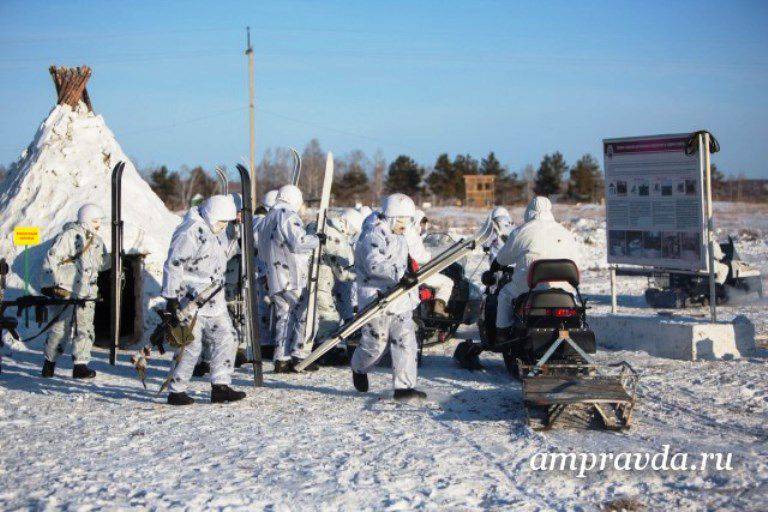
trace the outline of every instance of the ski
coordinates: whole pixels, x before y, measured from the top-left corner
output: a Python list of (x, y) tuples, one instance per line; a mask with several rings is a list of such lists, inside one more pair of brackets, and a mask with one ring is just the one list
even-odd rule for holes
[(116, 357), (120, 339), (120, 323), (122, 282), (123, 276), (122, 268), (123, 238), (123, 226), (121, 204), (121, 193), (122, 175), (125, 165), (124, 161), (119, 161), (112, 170), (111, 181), (111, 256), (110, 283), (111, 301), (110, 305), (111, 337), (109, 360), (110, 365), (116, 365)]
[(440, 254), (421, 267), (416, 274), (417, 283), (409, 287), (399, 284), (383, 294), (379, 298), (368, 305), (354, 318), (347, 323), (343, 325), (306, 358), (294, 367), (298, 371), (302, 371), (340, 343), (348, 339), (363, 326), (386, 311), (389, 306), (408, 293), (422, 284), (432, 276), (442, 271), (484, 243), (493, 234), (493, 225), (491, 221), (486, 221), (482, 228), (472, 237), (458, 241)]
[(240, 175), (242, 194), (242, 208), (241, 259), (244, 272), (242, 294), (246, 318), (245, 327), (246, 338), (250, 343), (252, 350), (252, 356), (254, 385), (258, 387), (263, 385), (262, 360), (260, 346), (260, 337), (258, 328), (257, 309), (256, 281), (253, 232), (253, 199), (251, 195), (251, 179), (248, 171), (245, 166), (238, 164), (237, 168)]
[(297, 187), (299, 182), (301, 171), (301, 157), (296, 148), (290, 147), (294, 161), (294, 165), (292, 177), (292, 184)]
[[(304, 346), (312, 348), (312, 344), (316, 334), (317, 322), (317, 302), (319, 270), (323, 247), (321, 244), (313, 251), (309, 270), (308, 291), (307, 314), (305, 327)], [(329, 205), (334, 171), (334, 162), (332, 153), (328, 152), (327, 156), (323, 183), (320, 203), (317, 215), (316, 228), (316, 233), (325, 233), (326, 221), (326, 216)]]
[(216, 165), (215, 170), (220, 180), (221, 194), (226, 195), (229, 193), (228, 178), (226, 171), (220, 167)]

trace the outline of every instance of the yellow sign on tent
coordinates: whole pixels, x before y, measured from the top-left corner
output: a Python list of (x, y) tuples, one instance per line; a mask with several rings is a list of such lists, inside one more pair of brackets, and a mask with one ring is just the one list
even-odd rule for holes
[(40, 228), (36, 226), (25, 226), (23, 227), (15, 227), (13, 231), (13, 244), (19, 246), (31, 246), (40, 244)]

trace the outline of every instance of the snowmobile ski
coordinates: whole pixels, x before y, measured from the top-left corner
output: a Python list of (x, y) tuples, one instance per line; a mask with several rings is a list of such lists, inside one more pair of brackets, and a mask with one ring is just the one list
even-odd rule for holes
[(294, 166), (292, 176), (292, 184), (297, 187), (299, 182), (301, 171), (301, 163), (302, 165), (301, 157), (298, 151), (294, 148), (290, 147), (292, 154), (294, 162)]
[[(319, 270), (323, 249), (322, 244), (313, 251), (310, 262), (308, 286), (308, 293), (307, 312), (304, 339), (304, 346), (308, 346), (311, 350), (316, 333), (317, 323), (317, 309), (318, 287)], [(320, 204), (318, 209), (316, 225), (316, 233), (321, 234), (325, 234), (326, 222), (326, 216), (330, 201), (331, 190), (333, 181), (334, 167), (333, 153), (328, 152), (327, 156), (323, 183)]]
[(363, 326), (386, 311), (389, 306), (434, 275), (445, 269), (484, 243), (491, 235), (493, 231), (493, 224), (487, 220), (482, 228), (472, 237), (458, 241), (440, 254), (421, 267), (416, 274), (416, 283), (411, 286), (399, 284), (368, 305), (355, 317), (337, 330), (305, 359), (295, 366), (296, 371), (301, 371), (314, 362), (340, 343), (348, 339)]
[(246, 319), (245, 326), (245, 335), (250, 344), (252, 351), (252, 358), (254, 386), (259, 387), (263, 385), (263, 376), (260, 337), (258, 326), (257, 309), (258, 301), (256, 293), (256, 276), (253, 231), (253, 199), (251, 193), (251, 180), (248, 170), (242, 165), (238, 163), (237, 168), (240, 175), (242, 192), (241, 249), (241, 260), (243, 267), (242, 294)]
[(111, 341), (110, 346), (109, 361), (111, 365), (116, 365), (116, 356), (120, 339), (120, 323), (122, 282), (123, 276), (122, 262), (123, 250), (123, 226), (121, 204), (121, 193), (122, 175), (126, 162), (120, 161), (113, 167), (111, 181), (111, 248), (110, 291), (111, 295), (110, 312)]

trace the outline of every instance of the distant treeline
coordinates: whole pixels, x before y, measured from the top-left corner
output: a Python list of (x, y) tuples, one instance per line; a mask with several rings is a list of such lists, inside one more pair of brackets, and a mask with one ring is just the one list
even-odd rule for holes
[[(533, 195), (556, 196), (559, 201), (586, 202), (600, 202), (604, 195), (604, 180), (598, 160), (592, 154), (585, 154), (570, 166), (560, 152), (544, 155), (536, 168), (531, 163), (518, 172), (511, 171), (497, 159), (493, 151), (478, 160), (468, 154), (457, 154), (452, 157), (447, 153), (440, 154), (432, 166), (426, 167), (407, 155), (400, 155), (388, 163), (379, 150), (371, 158), (359, 149), (335, 158), (335, 174), (332, 192), (334, 205), (377, 204), (383, 195), (394, 192), (407, 193), (419, 202), (429, 202), (435, 205), (459, 205), (465, 202), (464, 174), (495, 175), (495, 203), (506, 205), (525, 202)], [(184, 210), (196, 196), (205, 197), (222, 191), (214, 171), (199, 167), (185, 167), (172, 171), (165, 166), (143, 169), (144, 175), (152, 188), (171, 210)], [(293, 158), (288, 148), (269, 148), (257, 164), (257, 183), (259, 198), (265, 192), (289, 182), (293, 168)], [(727, 178), (713, 165), (715, 198), (719, 200), (765, 201), (768, 197), (768, 181)], [(316, 138), (307, 144), (302, 153), (302, 171), (299, 185), (310, 203), (320, 196), (326, 153)], [(230, 191), (239, 190), (236, 173), (232, 172)]]

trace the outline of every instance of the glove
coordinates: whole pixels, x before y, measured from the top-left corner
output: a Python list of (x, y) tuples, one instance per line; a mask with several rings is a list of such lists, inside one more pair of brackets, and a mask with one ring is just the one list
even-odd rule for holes
[(408, 272), (400, 279), (399, 284), (403, 285), (407, 288), (412, 287), (418, 283), (418, 279), (416, 275), (412, 273)]
[(179, 315), (180, 305), (178, 299), (172, 298), (167, 299), (166, 307), (166, 311), (170, 314), (170, 323), (172, 327), (178, 327), (180, 323)]
[(70, 298), (71, 294), (69, 291), (59, 286), (54, 286), (52, 290), (53, 297), (62, 299), (66, 299)]
[(319, 240), (319, 242), (321, 246), (326, 244), (327, 240), (327, 235), (324, 233), (317, 233), (316, 235)]
[(494, 273), (502, 269), (501, 265), (498, 263), (496, 259), (494, 259), (491, 264), (490, 267), (489, 272)]
[(484, 272), (481, 277), (481, 281), (484, 286), (491, 286), (495, 284), (496, 284), (496, 279), (495, 274), (496, 273), (489, 270)]

